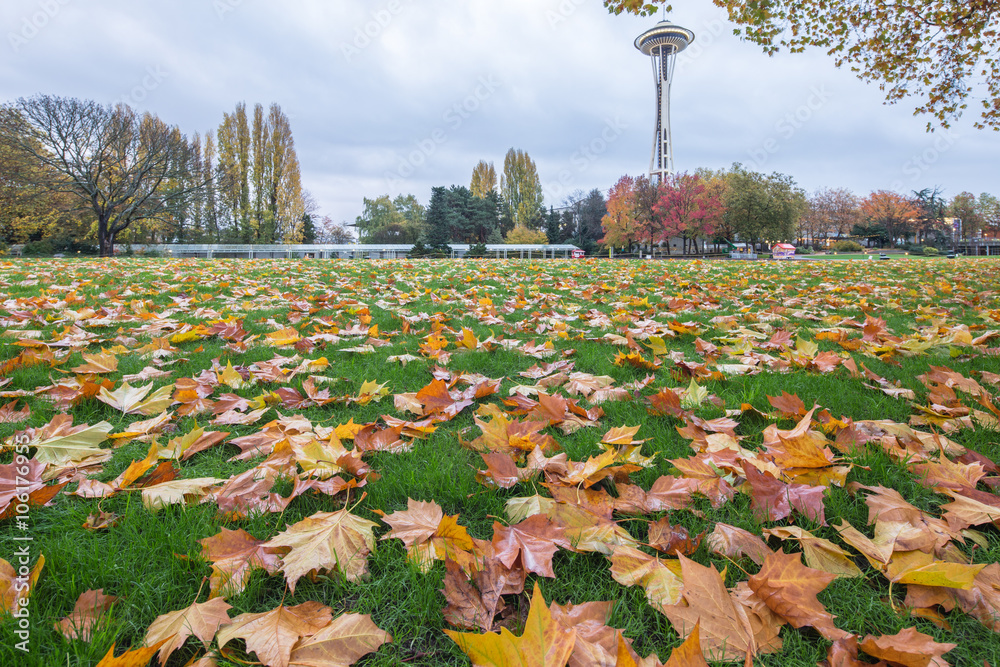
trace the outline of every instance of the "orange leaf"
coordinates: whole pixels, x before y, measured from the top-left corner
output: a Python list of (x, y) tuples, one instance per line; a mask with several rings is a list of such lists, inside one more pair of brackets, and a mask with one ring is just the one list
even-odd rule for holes
[(112, 645), (108, 652), (104, 657), (97, 665), (97, 667), (147, 667), (153, 656), (167, 640), (163, 640), (153, 646), (141, 648), (126, 652), (120, 656), (114, 657), (115, 645)]
[(536, 581), (523, 636), (517, 637), (503, 627), (499, 634), (491, 633), (484, 634), (462, 633), (449, 630), (445, 631), (471, 659), (474, 667), (508, 667), (515, 664), (524, 667), (565, 667), (574, 648), (577, 632), (575, 628), (568, 628), (553, 619)]
[(957, 647), (957, 644), (936, 643), (931, 636), (922, 633), (911, 627), (903, 630), (895, 635), (883, 635), (879, 637), (868, 635), (862, 640), (860, 647), (865, 653), (899, 667), (945, 667), (950, 664), (940, 656)]
[(749, 577), (749, 586), (772, 610), (796, 628), (811, 626), (833, 642), (846, 637), (850, 634), (833, 626), (833, 617), (815, 597), (835, 579), (836, 575), (804, 566), (801, 562), (800, 554), (788, 554), (777, 552), (768, 556), (759, 574)]

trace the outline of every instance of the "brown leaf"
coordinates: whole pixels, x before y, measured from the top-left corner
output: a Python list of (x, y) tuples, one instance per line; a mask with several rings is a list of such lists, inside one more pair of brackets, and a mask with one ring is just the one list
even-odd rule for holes
[(24, 408), (20, 410), (16, 410), (16, 405), (18, 401), (15, 400), (0, 407), (0, 423), (19, 423), (27, 420), (31, 414), (30, 406), (26, 404)]
[(781, 396), (777, 397), (767, 396), (769, 403), (783, 415), (786, 419), (800, 419), (806, 415), (807, 411), (804, 403), (798, 396), (782, 391)]
[(230, 530), (223, 527), (217, 535), (199, 540), (202, 547), (202, 557), (213, 564), (210, 585), (211, 596), (231, 597), (243, 591), (250, 575), (255, 569), (263, 569), (269, 574), (274, 574), (280, 569), (280, 550), (267, 547), (265, 541), (255, 539), (244, 530)]
[(797, 526), (788, 526), (764, 530), (764, 535), (776, 537), (783, 540), (796, 540), (802, 548), (806, 564), (810, 567), (839, 576), (848, 577), (855, 577), (863, 575), (861, 571), (854, 562), (849, 554), (840, 547), (825, 539), (817, 537), (808, 531)]
[(833, 626), (833, 618), (815, 596), (827, 587), (837, 576), (802, 565), (800, 555), (777, 552), (768, 556), (759, 574), (749, 577), (748, 585), (772, 610), (796, 628), (811, 626), (832, 642), (844, 638), (849, 634)]
[(77, 639), (89, 643), (91, 639), (92, 632), (103, 614), (119, 599), (115, 596), (108, 596), (103, 594), (103, 589), (90, 590), (80, 595), (71, 614), (55, 623), (55, 629), (69, 639)]
[(763, 564), (766, 558), (774, 552), (760, 538), (745, 530), (722, 523), (717, 523), (712, 533), (708, 535), (707, 542), (710, 550), (714, 553), (731, 558), (748, 557), (759, 565)]
[(697, 623), (691, 633), (682, 645), (672, 650), (670, 657), (663, 667), (709, 667), (703, 655), (700, 637), (700, 625)]
[(568, 604), (564, 606), (553, 602), (550, 606), (550, 612), (554, 621), (568, 628), (574, 628), (576, 632), (576, 641), (568, 662), (568, 667), (616, 667), (618, 643), (620, 631), (607, 625), (615, 602), (590, 602), (577, 605)]
[(661, 611), (668, 605), (675, 605), (680, 601), (683, 583), (678, 572), (680, 566), (676, 560), (661, 560), (633, 547), (621, 546), (615, 548), (614, 552), (606, 558), (612, 563), (611, 573), (614, 580), (625, 586), (641, 586), (645, 591), (647, 600), (652, 607)]
[(552, 618), (536, 581), (530, 608), (523, 635), (519, 638), (502, 627), (499, 634), (490, 633), (482, 635), (471, 633), (461, 633), (449, 630), (444, 630), (471, 659), (474, 667), (508, 667), (512, 665), (523, 667), (565, 667), (574, 649), (577, 634), (575, 628), (568, 628)]
[(377, 524), (351, 514), (345, 509), (329, 513), (318, 512), (292, 525), (264, 545), (272, 548), (287, 547), (291, 550), (282, 557), (280, 569), (284, 574), (290, 590), (294, 591), (296, 582), (303, 576), (323, 570), (339, 570), (350, 582), (367, 575), (367, 557), (375, 549), (375, 541), (372, 530)]
[(907, 628), (895, 635), (884, 635), (877, 637), (868, 634), (862, 641), (860, 647), (864, 652), (876, 658), (884, 660), (897, 667), (946, 667), (950, 664), (940, 656), (957, 647), (958, 644), (936, 643), (931, 636), (922, 633), (913, 628)]
[(332, 609), (312, 600), (293, 607), (280, 606), (268, 612), (241, 614), (219, 630), (216, 637), (220, 649), (235, 638), (243, 638), (246, 642), (247, 650), (256, 654), (259, 660), (269, 667), (289, 667), (291, 651), (300, 638), (314, 635), (332, 622)]
[(667, 516), (659, 521), (649, 524), (647, 541), (650, 546), (665, 553), (673, 555), (680, 554), (690, 557), (698, 549), (706, 533), (705, 531), (692, 539), (686, 528), (682, 526), (675, 526), (671, 524)]
[(392, 642), (392, 636), (376, 626), (368, 615), (350, 613), (339, 616), (328, 625), (309, 637), (301, 639), (293, 648), (289, 660), (290, 667), (349, 667), (366, 655), (377, 651), (383, 644)]
[(824, 487), (801, 484), (787, 484), (777, 479), (768, 473), (762, 472), (749, 463), (743, 462), (743, 468), (748, 482), (751, 488), (752, 506), (755, 515), (759, 521), (778, 521), (788, 517), (793, 509), (825, 526), (825, 509), (823, 503)]
[(232, 607), (221, 598), (215, 598), (203, 603), (195, 603), (187, 608), (158, 616), (149, 627), (144, 641), (148, 645), (162, 645), (158, 654), (158, 659), (161, 665), (165, 665), (170, 655), (182, 646), (189, 637), (193, 635), (202, 641), (205, 648), (207, 648), (221, 625), (229, 625), (230, 619), (227, 611)]
[(462, 570), (459, 564), (449, 558), (446, 562), (446, 573), (443, 581), (444, 585), (442, 592), (448, 604), (443, 611), (443, 616), (448, 623), (454, 626), (467, 629), (479, 628), (487, 632), (493, 628), (493, 618), (504, 609), (505, 605), (496, 590), (482, 590), (473, 583)]
[(681, 594), (683, 599), (676, 605), (664, 605), (663, 611), (680, 635), (686, 638), (692, 633), (695, 626), (700, 624), (703, 650), (709, 659), (723, 661), (744, 660), (760, 653), (771, 653), (780, 649), (780, 641), (774, 632), (769, 634), (775, 638), (762, 644), (759, 640), (763, 635), (754, 633), (744, 608), (728, 592), (720, 575), (714, 567), (704, 567), (680, 555), (683, 586)]
[(537, 514), (519, 523), (506, 527), (494, 521), (494, 533), (492, 541), (498, 559), (509, 569), (520, 554), (525, 570), (543, 576), (554, 578), (555, 574), (552, 568), (552, 557), (560, 547), (569, 548), (569, 543), (565, 537), (565, 530), (543, 515)]

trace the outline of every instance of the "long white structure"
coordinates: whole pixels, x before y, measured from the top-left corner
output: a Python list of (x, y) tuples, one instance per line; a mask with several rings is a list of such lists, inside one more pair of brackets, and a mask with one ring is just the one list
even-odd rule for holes
[(670, 120), (670, 92), (678, 53), (682, 51), (696, 38), (693, 32), (664, 20), (638, 37), (635, 41), (636, 48), (646, 55), (651, 57), (657, 94), (656, 127), (649, 174), (652, 180), (661, 181), (668, 175), (674, 173), (673, 153)]
[[(132, 244), (133, 252), (157, 252), (164, 256), (179, 257), (272, 259), (281, 258), (340, 259), (405, 259), (413, 248), (413, 244), (277, 244), (271, 245), (251, 244)], [(487, 244), (487, 253), (497, 258), (570, 258), (577, 246), (569, 244), (527, 244), (523, 245)], [(463, 257), (471, 247), (466, 244), (450, 244), (450, 257), (455, 258)], [(124, 250), (126, 246), (119, 244), (115, 248)]]

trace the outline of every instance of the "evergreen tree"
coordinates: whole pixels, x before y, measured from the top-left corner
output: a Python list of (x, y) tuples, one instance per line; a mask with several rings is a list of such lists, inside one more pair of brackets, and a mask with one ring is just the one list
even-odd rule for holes
[(449, 207), (449, 192), (444, 186), (432, 188), (432, 194), (426, 217), (427, 230), (424, 242), (431, 252), (449, 254), (450, 250), (449, 245), (451, 238)]
[(564, 239), (561, 228), (561, 216), (554, 209), (551, 205), (550, 210), (546, 218), (546, 225), (545, 229), (547, 237), (551, 243), (562, 243)]
[(316, 242), (316, 229), (312, 217), (308, 212), (302, 216), (301, 235), (301, 243), (306, 244), (312, 244)]

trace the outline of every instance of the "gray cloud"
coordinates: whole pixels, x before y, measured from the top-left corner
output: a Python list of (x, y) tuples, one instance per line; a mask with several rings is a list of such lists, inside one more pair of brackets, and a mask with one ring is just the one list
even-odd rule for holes
[[(650, 66), (631, 43), (654, 20), (608, 15), (597, 0), (435, 0), (292, 0), (281, 4), (262, 0), (177, 0), (167, 3), (114, 0), (6, 0), (1, 9), (0, 100), (44, 92), (113, 102), (125, 98), (191, 133), (213, 130), (238, 101), (280, 104), (291, 118), (305, 182), (328, 215), (349, 220), (360, 212), (362, 197), (411, 191), (426, 202), (432, 185), (466, 183), (479, 158), (501, 163), (508, 147), (524, 148), (535, 158), (553, 204), (574, 189), (608, 188), (622, 173), (640, 174), (648, 167), (654, 104)], [(971, 118), (957, 123), (950, 143), (923, 130), (927, 119), (911, 116), (909, 105), (885, 106), (877, 87), (864, 85), (821, 53), (766, 57), (755, 47), (737, 41), (713, 4), (705, 0), (679, 10), (672, 18), (699, 34), (683, 60), (673, 87), (675, 154), (678, 169), (727, 167), (734, 161), (793, 175), (803, 187), (846, 186), (861, 194), (879, 188), (915, 189), (940, 184), (947, 192), (999, 190), (995, 162), (1000, 134), (973, 130)]]

